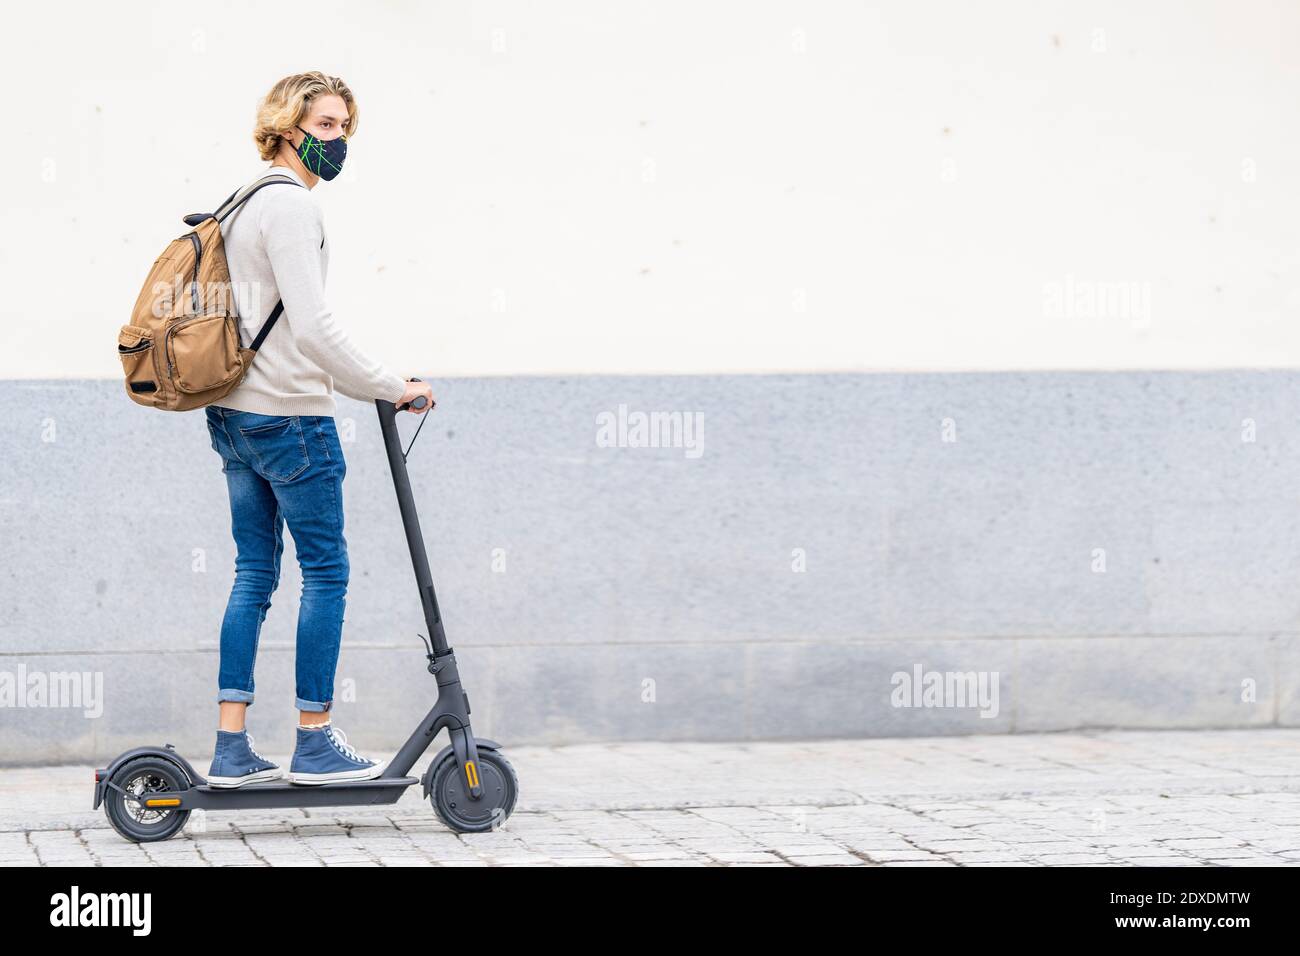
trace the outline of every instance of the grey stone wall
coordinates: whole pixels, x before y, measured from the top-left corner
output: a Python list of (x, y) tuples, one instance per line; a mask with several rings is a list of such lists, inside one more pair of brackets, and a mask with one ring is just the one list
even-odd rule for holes
[[(1241, 727), (1300, 724), (1299, 374), (1287, 371), (959, 373), (450, 379), (435, 384), (439, 405), (410, 454), (410, 468), (449, 638), (458, 651), (478, 733), (509, 744), (634, 739), (752, 739), (1030, 732), (1099, 727)], [(116, 381), (0, 381), (0, 422), (0, 762), (54, 762), (105, 758), (133, 744), (170, 741), (201, 762), (209, 758), (215, 724), (217, 640), (235, 557), (224, 480), (200, 412), (167, 415), (132, 405)], [(339, 397), (348, 471), (344, 494), (352, 572), (334, 717), (361, 751), (395, 749), (432, 703), (433, 681), (423, 669), (422, 618), (373, 407)], [(287, 752), (293, 744), (293, 645), (299, 580), (288, 537), (283, 576), (262, 634), (250, 728), (263, 752)], [(603, 447), (600, 415), (618, 416), (667, 411), (701, 426), (695, 447)], [(917, 673), (968, 675), (929, 699), (899, 682)], [(37, 689), (62, 674), (87, 675), (64, 686), (85, 696), (41, 701)]]

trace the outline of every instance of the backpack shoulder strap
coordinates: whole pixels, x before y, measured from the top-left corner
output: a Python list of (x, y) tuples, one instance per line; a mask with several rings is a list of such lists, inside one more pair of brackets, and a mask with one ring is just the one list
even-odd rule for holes
[[(220, 223), (231, 215), (256, 192), (265, 186), (280, 183), (302, 186), (302, 184), (291, 178), (281, 175), (272, 174), (259, 180), (230, 208), (226, 208), (240, 191), (238, 190), (221, 205), (213, 215)], [(258, 350), (283, 311), (283, 301), (278, 302), (259, 330), (249, 347), (254, 353)]]
[(254, 352), (258, 350), (282, 313), (283, 311), (283, 303), (281, 299), (276, 305), (269, 316), (265, 321), (254, 339), (250, 344), (249, 348)]
[[(272, 174), (272, 177), (264, 177), (249, 187), (240, 187), (218, 206), (216, 212), (210, 213), (195, 213), (184, 216), (183, 221), (191, 227), (195, 227), (210, 218), (217, 218), (219, 223), (234, 212), (246, 199), (263, 186), (271, 183), (282, 182), (298, 185), (303, 185), (295, 180), (285, 177)], [(234, 207), (227, 209), (244, 188), (248, 189), (247, 194), (235, 203)], [(221, 215), (223, 210), (227, 210), (225, 215)]]
[(212, 215), (220, 223), (230, 216), (258, 191), (268, 185), (283, 183), (298, 186), (303, 186), (295, 180), (286, 176), (273, 174), (259, 180), (246, 189), (243, 195), (231, 204), (239, 194), (240, 190), (236, 190)]

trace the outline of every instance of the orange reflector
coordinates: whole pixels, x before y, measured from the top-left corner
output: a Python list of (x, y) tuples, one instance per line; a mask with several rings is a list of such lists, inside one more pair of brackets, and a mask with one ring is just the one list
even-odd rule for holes
[(478, 776), (476, 768), (472, 761), (468, 761), (465, 766), (465, 771), (468, 783), (471, 787), (478, 786)]
[(166, 799), (154, 798), (145, 800), (145, 805), (150, 807), (159, 806), (179, 806), (182, 801), (178, 798), (172, 798)]

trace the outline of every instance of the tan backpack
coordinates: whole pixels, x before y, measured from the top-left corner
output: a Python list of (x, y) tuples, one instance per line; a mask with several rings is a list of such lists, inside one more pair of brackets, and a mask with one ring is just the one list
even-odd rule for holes
[(170, 243), (154, 263), (134, 307), (130, 324), (120, 327), (118, 346), (128, 396), (138, 404), (164, 410), (185, 411), (211, 404), (226, 395), (243, 380), (261, 344), (284, 309), (279, 301), (248, 348), (244, 346), (219, 225), (259, 189), (276, 183), (301, 184), (286, 176), (265, 177), (232, 194), (214, 213), (190, 214), (183, 221), (194, 229)]

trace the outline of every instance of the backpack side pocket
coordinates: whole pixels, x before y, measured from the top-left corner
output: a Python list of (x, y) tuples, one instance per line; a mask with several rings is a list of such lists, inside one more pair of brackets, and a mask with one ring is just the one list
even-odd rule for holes
[(124, 370), (126, 391), (133, 400), (142, 405), (151, 406), (155, 404), (159, 388), (158, 374), (155, 359), (156, 354), (152, 331), (141, 327), (126, 325), (121, 328), (118, 339), (118, 353)]

